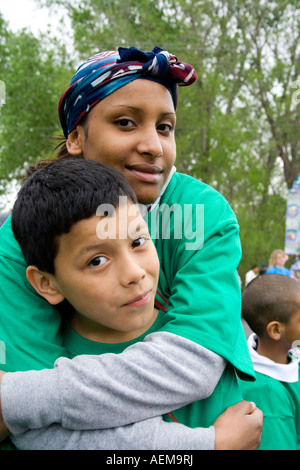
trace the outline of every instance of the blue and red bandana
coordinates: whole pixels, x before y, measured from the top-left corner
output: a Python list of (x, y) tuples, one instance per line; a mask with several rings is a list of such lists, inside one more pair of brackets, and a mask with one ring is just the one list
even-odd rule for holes
[(189, 86), (196, 80), (197, 76), (193, 67), (186, 63), (177, 61), (177, 57), (156, 46), (151, 52), (144, 52), (134, 47), (128, 48), (120, 48), (116, 51), (109, 51), (98, 53), (90, 58), (78, 68), (72, 79), (69, 87), (62, 96), (59, 103), (59, 115), (62, 128), (66, 139), (69, 134), (91, 109), (101, 100), (119, 88), (138, 78), (153, 80), (167, 87), (171, 94), (176, 109), (178, 91), (176, 86)]

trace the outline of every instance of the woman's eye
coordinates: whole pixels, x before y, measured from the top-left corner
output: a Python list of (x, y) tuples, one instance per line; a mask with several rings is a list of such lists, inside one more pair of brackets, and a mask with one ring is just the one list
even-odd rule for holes
[(140, 237), (136, 239), (135, 239), (132, 244), (132, 247), (135, 248), (141, 246), (146, 242), (147, 238), (145, 237)]
[(132, 120), (125, 118), (123, 118), (116, 121), (116, 123), (121, 127), (134, 127), (134, 125), (133, 121), (130, 121)]
[(107, 258), (103, 256), (98, 256), (94, 258), (89, 262), (89, 266), (98, 267), (104, 265), (107, 260)]
[(158, 126), (158, 130), (165, 133), (169, 133), (173, 131), (174, 127), (170, 124), (161, 124)]

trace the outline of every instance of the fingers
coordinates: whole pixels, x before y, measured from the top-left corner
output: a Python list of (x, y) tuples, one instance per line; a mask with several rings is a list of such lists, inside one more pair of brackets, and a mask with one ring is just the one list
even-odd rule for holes
[(260, 409), (256, 408), (256, 409), (252, 414), (251, 412), (251, 416), (255, 417), (257, 421), (257, 423), (261, 428), (262, 430), (263, 418), (263, 413)]
[(251, 414), (255, 412), (255, 411), (259, 409), (257, 408), (255, 403), (253, 402), (244, 401), (245, 405), (245, 413), (247, 414)]
[(256, 404), (253, 402), (251, 402), (244, 400), (241, 401), (231, 407), (229, 407), (236, 411), (245, 414), (251, 414), (257, 410)]
[(260, 445), (261, 441), (262, 432), (263, 426), (263, 414), (261, 410), (257, 408), (256, 409), (249, 417), (253, 422), (255, 426), (254, 435), (256, 434), (256, 439), (253, 443), (252, 449), (250, 450), (257, 450)]

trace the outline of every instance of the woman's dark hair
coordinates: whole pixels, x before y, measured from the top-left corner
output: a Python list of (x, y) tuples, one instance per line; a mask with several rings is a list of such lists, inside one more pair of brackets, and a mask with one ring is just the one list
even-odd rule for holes
[[(56, 151), (56, 155), (54, 158), (46, 159), (41, 159), (36, 163), (28, 167), (26, 173), (26, 178), (32, 174), (39, 169), (55, 160), (68, 159), (82, 159), (85, 157), (82, 155), (74, 155), (70, 154), (67, 148), (67, 142), (66, 138), (62, 133), (52, 138), (56, 143), (56, 144), (52, 151)], [(82, 120), (80, 124), (83, 128), (86, 138), (88, 137), (88, 122), (89, 114), (87, 114)]]
[(118, 171), (109, 166), (92, 160), (64, 158), (59, 160), (54, 160), (33, 172), (27, 179), (18, 194), (12, 213), (12, 228), (16, 239), (20, 245), (28, 265), (35, 265), (42, 271), (54, 274), (54, 260), (57, 253), (59, 236), (70, 231), (71, 227), (78, 221), (94, 216), (99, 205), (107, 203), (116, 209), (119, 204), (119, 196), (126, 196), (134, 203), (138, 203), (135, 194), (125, 177)]
[(26, 178), (30, 176), (35, 172), (40, 169), (52, 162), (57, 160), (68, 159), (78, 159), (82, 160), (84, 158), (83, 155), (80, 155), (76, 156), (69, 153), (67, 148), (65, 136), (58, 136), (54, 138), (59, 143), (55, 146), (53, 150), (57, 152), (55, 158), (41, 159), (36, 163), (28, 167), (26, 173)]

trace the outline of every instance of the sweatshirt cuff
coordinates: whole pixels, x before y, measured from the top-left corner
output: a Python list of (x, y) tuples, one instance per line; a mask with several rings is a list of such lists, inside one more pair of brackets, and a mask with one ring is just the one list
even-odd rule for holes
[(47, 426), (52, 423), (61, 422), (61, 402), (59, 394), (58, 377), (57, 369), (49, 370), (6, 373), (3, 377), (1, 384), (1, 401), (2, 413), (5, 424), (13, 435), (17, 435), (31, 429), (35, 429)]

